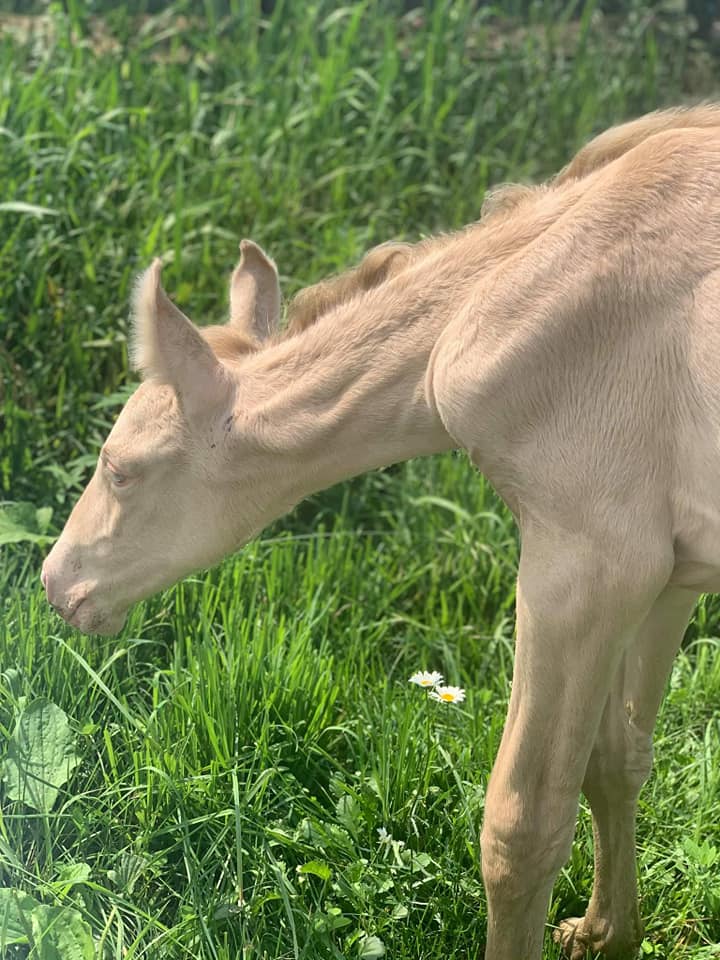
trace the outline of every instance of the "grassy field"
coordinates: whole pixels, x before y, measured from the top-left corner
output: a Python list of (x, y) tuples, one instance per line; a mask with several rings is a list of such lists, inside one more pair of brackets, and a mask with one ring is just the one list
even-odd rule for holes
[[(137, 607), (121, 636), (109, 641), (81, 637), (50, 612), (38, 586), (40, 559), (86, 479), (104, 435), (127, 391), (127, 298), (134, 276), (156, 254), (166, 258), (166, 287), (198, 323), (224, 317), (226, 282), (242, 235), (260, 241), (278, 260), (286, 293), (355, 261), (372, 243), (452, 228), (476, 218), (488, 184), (548, 176), (589, 134), (658, 105), (715, 93), (716, 65), (687, 41), (687, 23), (631, 3), (622, 16), (604, 17), (592, 5), (574, 19), (561, 6), (536, 5), (520, 20), (461, 0), (404, 13), (401, 4), (281, 2), (265, 20), (252, 2), (174, 6), (156, 16), (131, 16), (126, 5), (99, 19), (71, 0), (40, 21), (0, 15), (0, 500), (0, 762), (0, 957), (40, 960), (190, 960), (387, 957), (426, 960), (479, 956), (484, 939), (485, 903), (477, 858), (484, 792), (503, 724), (511, 674), (516, 535), (508, 513), (460, 454), (405, 464), (319, 494), (219, 568)], [(720, 605), (709, 597), (698, 609), (673, 673), (656, 740), (657, 770), (642, 795), (639, 840), (646, 956), (678, 960), (720, 957)], [(582, 910), (590, 890), (592, 855), (589, 816), (583, 808), (573, 853), (555, 888), (549, 924)], [(406, 681), (417, 669), (436, 669), (468, 691), (463, 705), (440, 706)], [(27, 790), (27, 754), (42, 749), (42, 786)]]

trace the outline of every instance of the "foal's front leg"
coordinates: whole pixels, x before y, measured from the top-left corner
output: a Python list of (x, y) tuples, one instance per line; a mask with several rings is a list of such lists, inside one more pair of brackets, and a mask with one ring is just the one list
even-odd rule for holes
[(545, 919), (554, 878), (568, 856), (573, 837), (581, 785), (610, 686), (625, 648), (667, 578), (666, 564), (647, 562), (647, 557), (623, 558), (632, 564), (632, 579), (615, 559), (607, 543), (576, 543), (569, 550), (564, 539), (524, 532), (517, 598), (517, 644), (513, 683), (508, 718), (488, 788), (481, 844), (484, 880), (488, 899), (488, 933), (486, 960), (537, 960), (541, 955)]

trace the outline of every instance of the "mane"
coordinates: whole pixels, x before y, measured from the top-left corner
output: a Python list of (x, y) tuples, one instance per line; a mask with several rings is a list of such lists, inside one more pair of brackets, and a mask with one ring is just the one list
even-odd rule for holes
[[(617, 159), (647, 139), (657, 134), (676, 129), (720, 127), (720, 104), (708, 104), (659, 110), (635, 120), (618, 125), (601, 133), (581, 148), (567, 165), (545, 183), (534, 185), (511, 183), (497, 185), (488, 191), (481, 206), (479, 225), (521, 214), (522, 208), (549, 192), (582, 179)], [(293, 336), (311, 325), (328, 312), (396, 276), (431, 251), (436, 249), (453, 236), (448, 234), (432, 237), (415, 244), (389, 242), (371, 249), (356, 267), (301, 290), (288, 304), (287, 325), (282, 337)]]
[(334, 307), (376, 286), (403, 270), (416, 255), (416, 248), (409, 244), (398, 242), (388, 242), (372, 248), (358, 265), (345, 272), (301, 290), (290, 302), (288, 306), (286, 335), (293, 335), (305, 329)]

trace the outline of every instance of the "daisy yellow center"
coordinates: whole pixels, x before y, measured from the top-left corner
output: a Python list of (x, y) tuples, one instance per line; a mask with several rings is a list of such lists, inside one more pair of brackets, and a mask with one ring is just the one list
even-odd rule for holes
[(443, 692), (439, 695), (443, 701), (451, 702), (455, 699), (455, 695), (450, 692)]
[(422, 679), (420, 682), (421, 686), (427, 687), (433, 685), (432, 681), (431, 681), (427, 679)]

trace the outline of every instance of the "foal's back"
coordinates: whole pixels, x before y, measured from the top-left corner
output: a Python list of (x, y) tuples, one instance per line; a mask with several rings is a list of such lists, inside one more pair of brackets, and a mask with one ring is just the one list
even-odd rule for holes
[[(478, 271), (463, 309), (440, 337), (432, 363), (432, 393), (447, 429), (473, 456), (511, 505), (524, 504), (541, 514), (582, 528), (599, 515), (619, 519), (621, 510), (648, 517), (666, 548), (676, 550), (678, 581), (699, 589), (716, 589), (692, 578), (699, 573), (720, 581), (720, 353), (720, 125), (669, 127), (663, 114), (659, 132), (644, 127), (647, 135), (613, 160), (597, 150), (578, 176), (562, 175), (544, 191), (525, 199), (493, 229), (501, 240), (517, 226), (518, 236), (530, 233), (529, 222), (542, 223), (529, 243), (521, 243), (488, 273)], [(475, 243), (487, 243), (480, 231)]]

